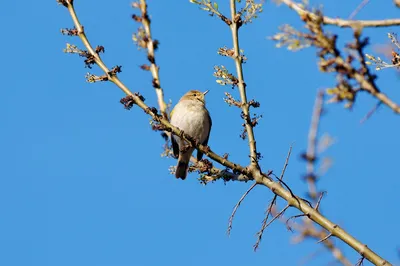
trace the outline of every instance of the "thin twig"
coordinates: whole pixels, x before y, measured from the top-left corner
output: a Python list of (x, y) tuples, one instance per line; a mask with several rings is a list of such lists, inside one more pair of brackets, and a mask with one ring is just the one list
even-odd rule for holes
[(363, 0), (351, 14), (348, 19), (351, 20), (360, 12), (362, 8), (366, 6), (369, 2), (369, 0)]
[(303, 213), (301, 214), (295, 215), (288, 218), (285, 222), (287, 228), (292, 231), (291, 228), (290, 224), (289, 226), (289, 221), (296, 219), (297, 218), (304, 217), (308, 216), (307, 215)]
[(328, 235), (317, 242), (318, 243), (324, 242), (326, 240), (333, 235), (331, 234), (333, 233), (329, 233)]
[[(257, 240), (254, 246), (254, 250), (257, 250), (260, 244), (262, 237), (264, 231), (267, 226), (267, 223), (269, 218), (272, 213), (277, 200), (277, 195), (275, 194), (268, 207), (267, 208), (265, 217), (263, 220), (262, 225), (260, 230), (257, 234)], [(288, 165), (292, 149), (292, 144), (290, 147), (287, 155), (285, 161), (280, 177), (278, 179), (280, 184), (284, 183), (283, 182), (283, 179)]]
[(291, 145), (288, 152), (285, 162), (285, 163), (280, 176), (279, 179), (281, 182), (283, 178), (287, 167), (288, 165), (292, 150), (292, 145)]
[(355, 265), (355, 266), (359, 266), (363, 265), (363, 260), (364, 262), (365, 257), (361, 257), (357, 262)]
[(320, 123), (320, 118), (323, 111), (323, 107), (324, 93), (323, 91), (319, 91), (315, 101), (314, 110), (312, 116), (312, 118), (308, 136), (308, 146), (305, 158), (307, 161), (307, 177), (306, 177), (308, 185), (310, 197), (314, 200), (316, 199), (316, 195), (317, 193), (315, 183), (315, 179), (317, 178), (314, 173), (315, 173), (316, 150), (317, 142), (317, 135)]
[(376, 104), (375, 104), (373, 108), (360, 120), (360, 124), (362, 124), (366, 122), (379, 108), (382, 104), (382, 102), (380, 101)]
[[(287, 205), (276, 215), (267, 223), (265, 218), (264, 222), (265, 221), (262, 226), (260, 230), (257, 234), (257, 240), (253, 247), (254, 251), (256, 251), (259, 247), (264, 231), (267, 227), (284, 213), (284, 212), (291, 206)], [(273, 204), (269, 205), (272, 206), (272, 205)]]
[(228, 227), (227, 232), (228, 236), (229, 236), (231, 231), (234, 217), (240, 205), (245, 198), (257, 184), (257, 183), (254, 182), (250, 187), (242, 196), (235, 206), (231, 215), (229, 219)]
[[(277, 198), (277, 196), (276, 193), (268, 206), (266, 211), (265, 212), (266, 214), (264, 219), (263, 220), (261, 228), (266, 228), (266, 225), (268, 221), (269, 217), (272, 213), (273, 209), (276, 204)], [(280, 176), (278, 179), (280, 184), (281, 183), (282, 183), (285, 172), (288, 165), (292, 149), (292, 146), (290, 146), (284, 165)], [(259, 244), (261, 240), (262, 236), (264, 230), (262, 229), (257, 233), (258, 237), (258, 241), (257, 239), (258, 244), (254, 247), (258, 248)]]
[[(304, 219), (304, 224), (298, 224), (291, 222), (289, 226), (289, 221), (294, 218), (305, 216), (303, 213), (302, 215), (299, 215), (291, 217), (285, 221), (285, 217), (280, 218), (282, 222), (286, 222), (287, 228), (292, 231), (292, 228), (300, 233), (300, 235), (296, 237), (299, 242), (307, 238), (312, 238), (318, 240), (322, 239), (327, 235), (327, 231), (324, 229), (318, 230), (315, 225), (311, 223), (311, 220), (306, 217)], [(345, 256), (342, 250), (335, 245), (333, 241), (326, 239), (325, 241), (321, 242), (324, 246), (327, 249), (331, 252), (333, 257), (339, 262), (345, 266), (349, 266), (353, 265)]]
[(314, 209), (318, 211), (319, 209), (320, 203), (323, 197), (326, 192), (324, 191), (320, 193), (320, 196), (314, 208)]
[[(328, 25), (335, 25), (341, 27), (352, 27), (356, 26), (363, 27), (383, 27), (396, 26), (400, 25), (400, 19), (375, 20), (347, 20), (336, 18), (332, 18), (325, 16), (323, 18), (323, 24)], [(279, 0), (285, 4), (289, 7), (294, 10), (300, 15), (307, 15), (313, 18), (318, 17), (314, 13), (305, 9), (297, 3), (293, 1), (289, 0)]]

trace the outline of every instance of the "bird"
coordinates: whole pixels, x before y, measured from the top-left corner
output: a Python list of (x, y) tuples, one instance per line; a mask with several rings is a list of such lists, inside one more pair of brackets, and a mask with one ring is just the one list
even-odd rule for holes
[[(184, 94), (170, 113), (170, 121), (172, 125), (178, 128), (196, 140), (203, 145), (207, 145), (209, 139), (212, 123), (211, 117), (205, 105), (205, 95), (210, 91), (201, 92), (197, 90), (191, 90)], [(185, 180), (188, 170), (188, 165), (192, 154), (195, 149), (194, 147), (188, 147), (189, 144), (178, 136), (173, 135), (171, 138), (173, 153), (178, 160), (175, 173), (175, 177), (179, 179)], [(197, 160), (201, 160), (203, 156), (203, 152), (197, 151)]]

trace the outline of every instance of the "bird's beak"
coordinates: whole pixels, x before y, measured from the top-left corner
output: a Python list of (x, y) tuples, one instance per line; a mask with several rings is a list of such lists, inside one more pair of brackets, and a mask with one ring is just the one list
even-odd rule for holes
[(206, 90), (203, 94), (204, 95), (206, 95), (209, 91), (210, 90)]

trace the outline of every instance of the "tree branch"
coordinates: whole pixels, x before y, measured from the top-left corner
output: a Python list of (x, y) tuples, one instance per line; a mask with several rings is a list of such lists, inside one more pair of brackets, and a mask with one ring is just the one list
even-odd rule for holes
[(232, 226), (234, 217), (238, 209), (242, 202), (251, 191), (257, 184), (258, 183), (253, 183), (250, 187), (242, 196), (239, 200), (237, 204), (235, 206), (231, 215), (229, 219), (227, 233), (229, 236), (232, 228)]
[(315, 174), (315, 162), (317, 158), (316, 156), (317, 136), (319, 125), (321, 114), (322, 116), (323, 108), (324, 92), (320, 91), (317, 96), (315, 102), (314, 110), (312, 115), (311, 124), (308, 137), (308, 146), (307, 151), (304, 157), (307, 162), (307, 174), (306, 178), (308, 185), (309, 191), (309, 195), (312, 199), (316, 199), (317, 193), (315, 183), (315, 179), (317, 178)]
[(162, 115), (167, 118), (166, 109), (167, 106), (164, 100), (163, 88), (161, 88), (159, 74), (159, 68), (156, 64), (155, 59), (155, 50), (157, 49), (158, 41), (152, 39), (151, 30), (150, 24), (151, 24), (149, 16), (147, 10), (147, 5), (146, 0), (140, 0), (140, 9), (142, 14), (141, 18), (141, 22), (144, 28), (146, 35), (146, 43), (148, 59), (150, 63), (150, 70), (153, 77), (153, 86), (155, 89), (158, 101), (158, 104)]
[(241, 99), (241, 108), (244, 116), (245, 126), (247, 132), (250, 150), (251, 166), (256, 167), (257, 165), (258, 158), (257, 154), (256, 143), (249, 113), (249, 105), (247, 101), (246, 89), (246, 85), (244, 81), (242, 63), (242, 58), (240, 54), (239, 40), (239, 36), (238, 31), (242, 23), (240, 14), (236, 14), (236, 0), (230, 0), (231, 14), (231, 19), (232, 23), (230, 27), (232, 34), (233, 46), (234, 54), (232, 58), (234, 59), (236, 68), (238, 82), (237, 86), (239, 90)]
[[(258, 184), (262, 184), (267, 187), (274, 193), (283, 199), (287, 202), (287, 208), (292, 207), (296, 208), (306, 215), (312, 220), (330, 232), (335, 236), (350, 246), (368, 260), (377, 265), (391, 265), (391, 264), (339, 227), (323, 216), (305, 201), (288, 190), (283, 187), (279, 182), (274, 182), (267, 174), (263, 173), (257, 168), (244, 167), (216, 154), (207, 146), (201, 145), (194, 139), (179, 129), (171, 125), (167, 119), (157, 113), (157, 110), (146, 105), (140, 95), (132, 93), (119, 79), (116, 73), (110, 72), (100, 57), (94, 50), (87, 38), (75, 12), (72, 0), (58, 0), (58, 2), (67, 7), (77, 30), (77, 36), (79, 36), (95, 63), (104, 71), (107, 76), (108, 80), (115, 84), (128, 96), (124, 98), (124, 103), (130, 102), (130, 106), (136, 105), (146, 112), (145, 113), (151, 116), (154, 121), (160, 125), (160, 130), (166, 130), (171, 131), (171, 133), (180, 137), (215, 161), (231, 169), (236, 173), (240, 173), (247, 177), (242, 180), (237, 181), (246, 181), (254, 179)], [(247, 103), (243, 80), (243, 76), (241, 75), (242, 82), (240, 84), (241, 88), (242, 102)], [(238, 42), (236, 37), (236, 52), (236, 60), (238, 69), (241, 74), (241, 64), (238, 60)], [(238, 22), (236, 21), (232, 31), (233, 36), (237, 36)], [(255, 153), (255, 142), (249, 144), (254, 148), (251, 153)], [(248, 133), (254, 139), (251, 126)], [(232, 7), (232, 14), (235, 14), (235, 9)]]
[[(332, 18), (325, 16), (323, 18), (323, 24), (328, 25), (334, 25), (340, 27), (383, 27), (396, 26), (400, 25), (400, 19), (375, 20), (347, 20), (336, 18)], [(301, 16), (307, 15), (314, 19), (318, 17), (314, 13), (309, 11), (304, 8), (299, 4), (293, 1), (289, 0), (279, 0), (295, 11)]]

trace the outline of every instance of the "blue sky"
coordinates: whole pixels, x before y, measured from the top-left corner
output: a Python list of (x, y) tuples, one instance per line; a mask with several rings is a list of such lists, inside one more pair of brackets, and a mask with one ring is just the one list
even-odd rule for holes
[[(138, 107), (126, 112), (119, 103), (123, 93), (110, 83), (88, 84), (84, 78), (87, 70), (79, 57), (62, 53), (67, 42), (82, 46), (79, 39), (60, 35), (60, 28), (73, 26), (67, 10), (52, 1), (5, 1), (0, 12), (0, 21), (3, 27), (1, 74), (3, 93), (0, 99), (1, 136), (0, 167), (0, 265), (120, 266), (175, 265), (297, 265), (315, 252), (323, 251), (323, 247), (312, 240), (296, 245), (289, 242), (294, 235), (282, 223), (276, 222), (265, 233), (260, 250), (256, 253), (252, 251), (265, 209), (273, 195), (267, 188), (257, 187), (249, 196), (238, 211), (231, 236), (226, 236), (227, 223), (233, 206), (251, 184), (219, 182), (202, 187), (193, 174), (184, 182), (169, 174), (168, 168), (176, 162), (172, 159), (160, 158), (163, 142), (159, 134), (150, 129), (148, 117)], [(338, 105), (328, 105), (320, 133), (329, 133), (337, 142), (325, 153), (335, 162), (318, 186), (328, 192), (321, 205), (324, 214), (392, 263), (400, 263), (396, 250), (400, 246), (398, 224), (400, 216), (399, 205), (398, 150), (399, 116), (382, 107), (367, 123), (359, 124), (361, 119), (376, 102), (367, 95), (361, 95), (351, 112)], [(294, 143), (293, 154), (285, 179), (298, 195), (305, 196), (308, 187), (300, 178), (305, 172), (305, 164), (298, 157), (306, 149), (309, 124), (316, 91), (335, 85), (334, 76), (318, 72), (314, 48), (294, 53), (276, 47), (267, 37), (277, 32), (277, 27), (285, 23), (302, 28), (298, 15), (283, 5), (278, 7), (268, 0), (261, 18), (241, 29), (240, 44), (249, 60), (243, 69), (250, 99), (256, 97), (262, 106), (256, 111), (264, 117), (255, 130), (258, 146), (264, 157), (261, 162), (262, 168), (280, 171), (290, 144)], [(237, 91), (217, 85), (212, 74), (214, 65), (224, 65), (233, 72), (232, 61), (217, 55), (218, 46), (231, 46), (230, 30), (220, 21), (210, 17), (188, 1), (160, 1), (148, 0), (154, 34), (161, 44), (157, 56), (165, 97), (175, 103), (188, 89), (211, 90), (207, 97), (207, 105), (213, 119), (213, 126), (209, 144), (218, 154), (229, 153), (232, 160), (244, 164), (248, 162), (248, 144), (239, 138), (242, 123), (239, 110), (222, 103), (225, 90), (237, 97)], [(75, 0), (77, 11), (92, 43), (105, 46), (104, 60), (110, 66), (123, 65), (120, 77), (132, 91), (141, 91), (149, 105), (157, 105), (150, 74), (139, 69), (146, 56), (133, 45), (131, 36), (138, 26), (131, 19), (130, 1)], [(396, 18), (400, 13), (390, 1), (372, 1), (356, 17), (362, 19)], [(399, 103), (398, 77), (393, 70), (379, 71), (378, 85)], [(347, 17), (361, 1), (322, 1), (328, 15)], [(386, 33), (397, 28), (365, 30), (373, 44), (388, 44)], [(334, 259), (324, 251), (307, 265), (325, 265)], [(357, 253), (336, 241), (354, 264), (359, 257)], [(351, 39), (350, 30), (341, 30), (340, 44)], [(219, 1), (220, 10), (227, 11), (226, 1)], [(372, 45), (365, 52), (374, 53)], [(92, 73), (101, 73), (96, 67)]]

